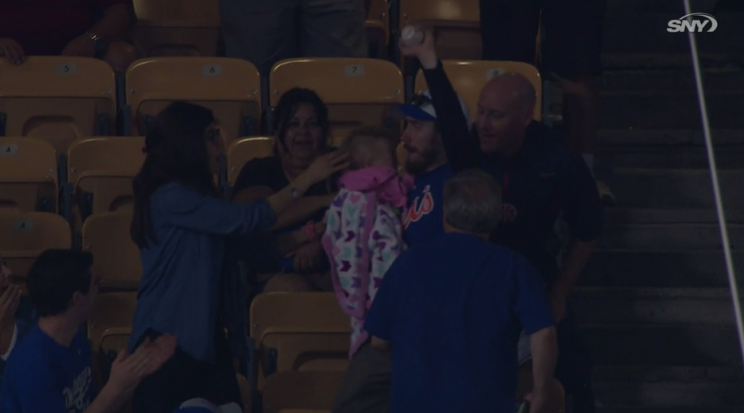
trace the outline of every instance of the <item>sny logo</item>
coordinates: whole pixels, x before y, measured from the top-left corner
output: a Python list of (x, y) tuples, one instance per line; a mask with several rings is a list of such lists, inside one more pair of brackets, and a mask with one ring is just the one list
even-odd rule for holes
[[(669, 21), (667, 31), (671, 33), (678, 33), (687, 31), (700, 33), (705, 32), (714, 32), (718, 26), (718, 22), (712, 15), (704, 13), (691, 13), (678, 19), (672, 20)], [(697, 17), (703, 20), (692, 20)]]

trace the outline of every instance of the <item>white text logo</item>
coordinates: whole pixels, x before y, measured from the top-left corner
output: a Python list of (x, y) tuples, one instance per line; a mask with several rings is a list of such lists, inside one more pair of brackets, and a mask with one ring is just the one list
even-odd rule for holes
[(686, 31), (699, 33), (706, 32), (714, 32), (718, 26), (718, 22), (712, 15), (704, 13), (691, 13), (678, 19), (669, 21), (667, 31), (673, 33), (686, 32)]

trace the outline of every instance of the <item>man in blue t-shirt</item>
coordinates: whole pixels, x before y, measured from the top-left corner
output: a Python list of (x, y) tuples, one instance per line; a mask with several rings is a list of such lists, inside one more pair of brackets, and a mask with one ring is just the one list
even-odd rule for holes
[[(442, 135), (452, 133), (448, 129), (440, 127), (437, 121), (437, 111), (448, 111), (465, 122), (470, 119), (468, 109), (461, 97), (444, 102), (434, 102), (428, 91), (414, 96), (410, 103), (398, 106), (406, 121), (406, 127), (401, 137), (406, 153), (405, 170), (416, 178), (414, 189), (409, 193), (406, 213), (403, 217), (404, 237), (407, 244), (412, 245), (439, 235), (443, 234), (442, 217), (442, 189), (445, 181), (461, 170), (464, 163), (456, 159), (448, 159), (444, 148)], [(457, 141), (460, 136), (450, 136), (447, 141)], [(453, 90), (451, 95), (456, 96)]]
[(122, 351), (113, 363), (109, 380), (97, 396), (93, 384), (93, 373), (91, 369), (91, 347), (81, 327), (86, 320), (98, 294), (99, 281), (91, 275), (92, 257), (89, 253), (66, 250), (47, 250), (39, 256), (29, 272), (27, 279), (27, 287), (30, 297), (39, 317), (38, 323), (16, 347), (8, 359), (0, 393), (0, 413), (106, 413), (120, 410), (129, 398), (137, 385), (144, 377), (156, 371), (175, 351), (176, 341), (174, 337), (164, 336), (141, 347), (131, 357)]
[(391, 413), (425, 412), (430, 413), (476, 412), (513, 413), (517, 379), (517, 345), (522, 329), (529, 336), (533, 362), (534, 389), (531, 398), (530, 413), (547, 412), (551, 403), (550, 390), (554, 382), (557, 343), (550, 303), (541, 277), (521, 256), (505, 248), (488, 242), (489, 235), (498, 224), (501, 207), (500, 191), (497, 183), (485, 172), (474, 170), (459, 174), (447, 182), (444, 189), (444, 224), (446, 235), (414, 245), (399, 257), (385, 275), (366, 320), (365, 327), (372, 337), (372, 346), (383, 351), (390, 349), (392, 358)]

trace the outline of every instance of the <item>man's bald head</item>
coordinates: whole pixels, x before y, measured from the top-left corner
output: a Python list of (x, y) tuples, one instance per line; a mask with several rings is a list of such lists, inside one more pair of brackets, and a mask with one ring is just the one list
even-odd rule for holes
[(530, 81), (522, 75), (514, 73), (505, 73), (490, 80), (482, 90), (479, 97), (478, 108), (475, 125), (479, 136), (481, 149), (486, 153), (493, 153), (508, 157), (519, 150), (524, 139), (527, 128), (533, 120), (533, 114), (536, 102), (536, 91)]
[(530, 81), (524, 76), (520, 74), (511, 72), (506, 72), (491, 79), (482, 90), (480, 94), (489, 94), (493, 96), (497, 96), (508, 101), (507, 107), (521, 111), (527, 111), (531, 114), (534, 110), (536, 102), (536, 90)]

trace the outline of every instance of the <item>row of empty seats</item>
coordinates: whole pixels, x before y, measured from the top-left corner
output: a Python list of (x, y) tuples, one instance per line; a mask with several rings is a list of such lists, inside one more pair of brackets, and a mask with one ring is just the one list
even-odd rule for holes
[[(267, 96), (261, 94), (261, 77), (253, 65), (242, 60), (223, 58), (153, 58), (137, 61), (127, 71), (123, 86), (117, 91), (117, 79), (108, 65), (96, 59), (52, 57), (31, 57), (23, 66), (14, 66), (0, 58), (0, 136), (35, 136), (49, 140), (60, 153), (64, 153), (72, 141), (81, 137), (123, 135), (142, 136), (146, 131), (148, 121), (172, 100), (185, 100), (211, 107), (218, 119), (226, 145), (239, 137), (271, 134), (273, 130), (261, 127), (264, 112), (269, 120), (282, 94), (294, 87), (305, 87), (316, 91), (328, 106), (332, 125), (332, 138), (337, 143), (351, 128), (368, 124), (382, 124), (389, 119), (390, 105), (405, 102), (404, 79), (399, 69), (391, 63), (383, 60), (340, 58), (294, 59), (278, 63), (270, 73)], [(474, 115), (480, 89), (493, 76), (508, 71), (521, 73), (531, 80), (541, 98), (542, 83), (539, 72), (531, 65), (516, 62), (462, 61), (446, 61), (445, 68), (456, 89), (463, 97)], [(418, 73), (414, 92), (420, 92), (427, 88), (423, 75)], [(541, 119), (541, 105), (539, 101), (534, 114), (536, 119)], [(122, 127), (117, 129), (117, 114)]]
[[(64, 155), (65, 165), (60, 165), (58, 153), (50, 143), (42, 139), (26, 137), (0, 137), (0, 207), (8, 207), (24, 211), (62, 212), (72, 222), (71, 215), (74, 209), (81, 225), (89, 215), (123, 209), (132, 203), (132, 178), (139, 170), (145, 159), (143, 152), (144, 137), (94, 137), (75, 140)], [(251, 137), (233, 141), (228, 150), (222, 175), (226, 180), (223, 185), (231, 186), (235, 181), (243, 165), (253, 158), (271, 156), (274, 152), (274, 139), (270, 137)]]
[[(401, 28), (410, 23), (417, 22), (432, 26), (437, 30), (437, 42), (440, 53), (450, 59), (481, 59), (481, 48), (479, 30), (479, 9), (478, 0), (400, 0), (392, 4), (386, 0), (367, 0), (368, 7), (365, 25), (370, 51), (370, 57), (387, 58), (387, 47), (391, 37), (391, 27)], [(135, 46), (146, 56), (213, 56), (217, 54), (220, 34), (219, 0), (168, 0), (162, 1), (134, 0), (135, 12), (138, 18), (134, 36)], [(398, 3), (398, 20), (394, 21), (396, 14), (388, 11)]]

